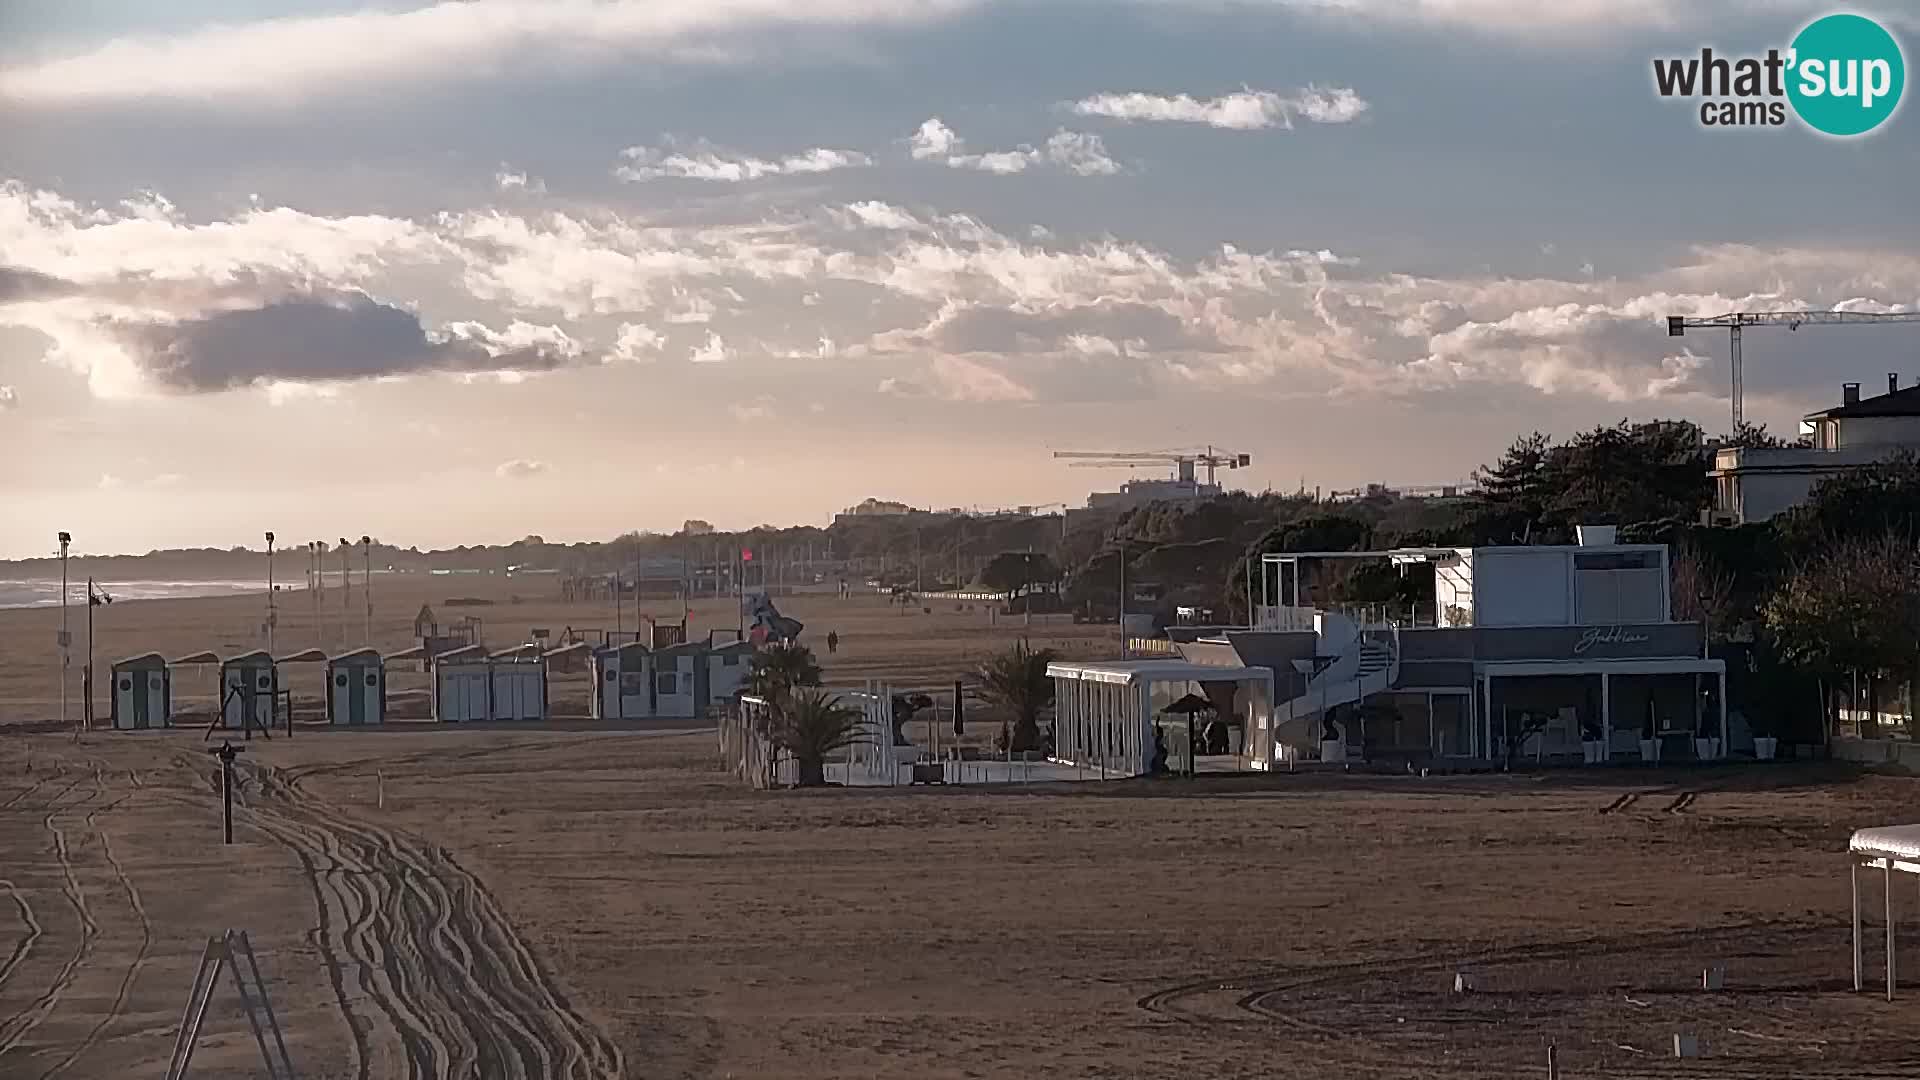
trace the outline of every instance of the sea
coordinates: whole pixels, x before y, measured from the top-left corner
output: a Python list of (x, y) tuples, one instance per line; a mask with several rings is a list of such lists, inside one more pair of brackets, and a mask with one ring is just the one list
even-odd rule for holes
[[(178, 581), (132, 580), (116, 582), (96, 582), (95, 589), (106, 593), (116, 602), (135, 600), (230, 596), (267, 591), (266, 581)], [(57, 579), (47, 580), (0, 579), (0, 609), (54, 607), (61, 603), (61, 582)], [(84, 579), (68, 582), (67, 603), (84, 607), (87, 599), (87, 585)]]

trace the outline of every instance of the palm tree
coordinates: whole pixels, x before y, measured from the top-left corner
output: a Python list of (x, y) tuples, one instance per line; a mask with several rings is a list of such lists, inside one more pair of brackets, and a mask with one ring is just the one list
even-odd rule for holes
[(760, 697), (777, 706), (800, 687), (820, 687), (822, 679), (822, 672), (810, 649), (798, 644), (762, 650), (754, 654), (745, 684), (745, 692)]
[(1039, 714), (1053, 704), (1055, 686), (1047, 671), (1048, 665), (1059, 657), (1053, 649), (1032, 650), (1023, 639), (1007, 650), (990, 656), (980, 663), (977, 672), (983, 695), (990, 703), (1012, 713), (1014, 718), (1010, 733), (1006, 736), (1007, 748), (1015, 753), (1040, 748)]
[(775, 748), (792, 756), (798, 765), (798, 787), (824, 786), (826, 760), (834, 753), (865, 741), (862, 710), (842, 703), (840, 697), (819, 689), (799, 689), (772, 713), (769, 733)]

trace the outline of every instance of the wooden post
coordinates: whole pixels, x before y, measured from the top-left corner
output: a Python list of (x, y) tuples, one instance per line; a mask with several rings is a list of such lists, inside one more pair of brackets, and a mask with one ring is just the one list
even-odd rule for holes
[(1882, 859), (1884, 875), (1884, 900), (1886, 943), (1886, 995), (1889, 1002), (1893, 1001), (1896, 987), (1896, 932), (1893, 896), (1893, 858), (1889, 856)]
[(1559, 1080), (1560, 1074), (1557, 1059), (1557, 1051), (1555, 1045), (1549, 1044), (1547, 1051), (1547, 1080)]
[(384, 778), (382, 770), (376, 770), (376, 803), (377, 809), (384, 809)]

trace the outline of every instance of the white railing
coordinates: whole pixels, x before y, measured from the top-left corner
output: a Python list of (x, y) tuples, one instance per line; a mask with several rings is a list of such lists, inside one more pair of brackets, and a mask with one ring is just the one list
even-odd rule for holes
[(1317, 613), (1316, 608), (1278, 605), (1258, 605), (1256, 609), (1255, 629), (1273, 631), (1313, 631), (1316, 627), (1315, 617)]

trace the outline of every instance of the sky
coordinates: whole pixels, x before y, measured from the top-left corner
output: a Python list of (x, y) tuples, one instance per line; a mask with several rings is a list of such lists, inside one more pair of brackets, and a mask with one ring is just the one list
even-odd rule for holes
[[(1253, 457), (1229, 482), (1255, 490), (1458, 483), (1521, 434), (1661, 417), (1728, 428), (1725, 335), (1666, 336), (1663, 316), (1788, 309), (1920, 310), (1920, 122), (1910, 104), (1869, 137), (1836, 141), (1800, 126), (1716, 132), (1652, 88), (1653, 58), (1780, 48), (1826, 4), (1770, 0), (477, 0), (451, 2), (0, 0), (0, 558), (50, 554), (58, 529), (96, 553), (369, 534), (405, 546), (608, 537), (703, 518), (723, 528), (815, 522), (870, 496), (930, 507), (1077, 504), (1129, 473), (1064, 467), (1052, 451), (1224, 449)], [(1841, 383), (1920, 379), (1920, 326), (1750, 331), (1746, 414), (1790, 434), (1802, 414), (1838, 403)], [(1880, 18), (1918, 56), (1920, 15), (1893, 3), (1851, 8)]]

